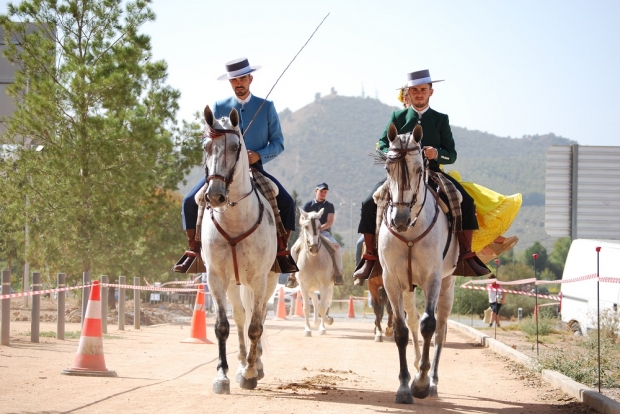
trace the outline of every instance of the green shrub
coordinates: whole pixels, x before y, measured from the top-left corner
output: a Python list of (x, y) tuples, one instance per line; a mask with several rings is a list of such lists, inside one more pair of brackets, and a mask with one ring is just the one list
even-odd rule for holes
[[(596, 338), (589, 338), (583, 342), (586, 351), (580, 351), (555, 348), (552, 352), (546, 354), (540, 357), (535, 365), (536, 369), (541, 372), (544, 369), (555, 370), (571, 378), (576, 381), (592, 387), (598, 385), (598, 359), (597, 342)], [(614, 352), (612, 352), (615, 348), (612, 341), (608, 339), (601, 339), (601, 387), (617, 387), (620, 383), (620, 362), (614, 356)]]
[[(547, 317), (539, 316), (538, 321), (538, 336), (545, 336), (551, 334), (554, 330), (557, 323), (556, 319), (549, 318)], [(527, 317), (529, 318), (524, 318), (520, 324), (520, 328), (526, 335), (531, 336), (536, 336), (536, 321), (535, 317)]]

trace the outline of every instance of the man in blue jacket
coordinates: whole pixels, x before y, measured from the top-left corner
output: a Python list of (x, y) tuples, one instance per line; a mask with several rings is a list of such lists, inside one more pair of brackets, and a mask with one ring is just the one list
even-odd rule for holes
[[(282, 273), (293, 273), (299, 271), (287, 248), (288, 240), (295, 229), (295, 203), (293, 199), (280, 183), (263, 169), (264, 164), (276, 158), (284, 149), (284, 140), (278, 116), (273, 102), (251, 95), (250, 86), (253, 80), (253, 72), (261, 68), (260, 66), (250, 66), (248, 59), (242, 58), (226, 63), (226, 73), (217, 80), (229, 80), (235, 96), (216, 102), (213, 107), (214, 118), (228, 117), (233, 107), (237, 110), (240, 120), (239, 126), (244, 138), (250, 165), (272, 180), (277, 185), (279, 192), (276, 199), (284, 227), (287, 231), (285, 236), (278, 238), (278, 253), (277, 257)], [(198, 212), (198, 208), (194, 196), (203, 186), (206, 181), (204, 177), (184, 198), (182, 207), (183, 223), (187, 236), (190, 250), (199, 254), (200, 250), (200, 242), (195, 240), (196, 223)], [(191, 264), (193, 258), (189, 258), (185, 262), (174, 267), (175, 272), (185, 273)]]

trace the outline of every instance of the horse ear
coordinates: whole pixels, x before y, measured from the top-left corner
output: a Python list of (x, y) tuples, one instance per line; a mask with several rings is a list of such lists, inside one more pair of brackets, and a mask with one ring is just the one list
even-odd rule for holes
[(388, 128), (387, 135), (390, 142), (393, 142), (396, 137), (398, 134), (398, 132), (396, 127), (392, 122)]
[(413, 130), (413, 136), (416, 143), (419, 143), (422, 139), (423, 135), (423, 131), (421, 125), (417, 123)]
[(213, 127), (214, 121), (214, 116), (209, 106), (207, 105), (204, 110), (204, 118), (207, 124), (211, 127)]
[(232, 108), (232, 109), (229, 116), (230, 121), (233, 127), (237, 127), (239, 124), (239, 116), (237, 110), (234, 108)]
[(321, 208), (318, 213), (318, 216), (321, 217), (322, 217), (324, 210), (324, 208)]
[(298, 208), (300, 212), (301, 217), (305, 219), (307, 218), (307, 212), (305, 211), (300, 207), (298, 207)]

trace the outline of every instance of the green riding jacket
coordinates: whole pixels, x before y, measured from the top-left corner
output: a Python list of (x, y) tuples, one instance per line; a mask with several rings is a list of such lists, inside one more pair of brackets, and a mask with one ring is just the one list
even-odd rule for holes
[[(439, 170), (438, 164), (451, 164), (455, 162), (457, 158), (457, 153), (455, 149), (455, 145), (450, 126), (448, 116), (430, 108), (422, 115), (421, 124), (423, 130), (422, 147), (429, 146), (436, 148), (438, 151), (438, 159), (430, 161), (430, 168), (435, 171)], [(395, 124), (399, 134), (411, 133), (418, 120), (418, 115), (416, 111), (411, 108), (401, 110), (393, 112), (384, 132), (379, 141), (379, 149), (384, 152), (388, 152), (389, 142), (387, 135), (388, 128), (391, 123)]]

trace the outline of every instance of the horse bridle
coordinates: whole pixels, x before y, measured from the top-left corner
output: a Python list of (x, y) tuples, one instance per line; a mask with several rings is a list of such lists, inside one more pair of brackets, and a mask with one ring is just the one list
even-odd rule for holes
[[(203, 166), (205, 169), (207, 185), (211, 180), (216, 179), (224, 182), (228, 186), (233, 182), (235, 170), (239, 159), (242, 145), (240, 144), (236, 152), (235, 163), (231, 170), (228, 178), (218, 174), (209, 174), (209, 172), (206, 163), (207, 159), (206, 154), (210, 149), (204, 148), (205, 154), (205, 160)], [(206, 136), (212, 139), (217, 139), (222, 137), (226, 138), (226, 134), (230, 133), (236, 135), (241, 141), (243, 138), (239, 131), (234, 129), (218, 129), (207, 125)], [(254, 189), (254, 184), (252, 180), (252, 189), (238, 200), (234, 202), (228, 201), (228, 196), (226, 194), (227, 204), (233, 207), (252, 193)], [(226, 164), (226, 157), (224, 160), (224, 164)]]
[[(319, 250), (323, 242), (322, 241), (320, 235), (320, 230), (319, 232), (317, 228), (316, 221), (319, 219), (312, 219), (310, 220), (312, 227), (312, 236), (318, 235), (318, 242), (317, 244)], [(305, 239), (306, 248), (307, 246), (308, 250), (312, 246), (309, 242), (307, 236)]]

